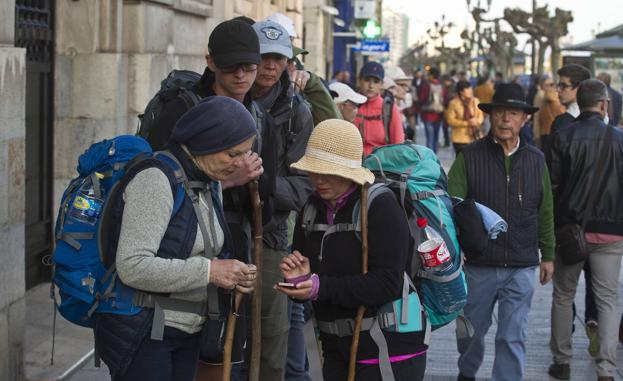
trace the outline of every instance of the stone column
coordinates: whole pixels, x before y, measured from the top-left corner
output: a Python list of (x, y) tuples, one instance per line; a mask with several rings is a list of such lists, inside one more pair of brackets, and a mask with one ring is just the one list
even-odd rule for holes
[(25, 198), (25, 97), (26, 67), (25, 49), (14, 47), (15, 13), (15, 0), (0, 1), (0, 100), (0, 175), (0, 260), (2, 264), (0, 268), (0, 331), (0, 380), (24, 380), (23, 359), (23, 350), (25, 311), (25, 253), (24, 244)]

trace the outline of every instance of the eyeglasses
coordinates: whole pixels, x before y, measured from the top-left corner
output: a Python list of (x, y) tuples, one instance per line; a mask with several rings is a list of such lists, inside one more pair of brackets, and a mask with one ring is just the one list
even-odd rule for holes
[(224, 73), (229, 74), (236, 72), (240, 69), (241, 69), (245, 72), (251, 72), (257, 70), (258, 64), (243, 63), (241, 64), (240, 64), (219, 68), (220, 71)]
[(567, 88), (573, 88), (574, 86), (574, 85), (562, 82), (560, 82), (556, 84), (556, 87), (561, 90), (563, 90)]
[(552, 82), (547, 82), (549, 83), (544, 83), (544, 87), (553, 87), (556, 85)]

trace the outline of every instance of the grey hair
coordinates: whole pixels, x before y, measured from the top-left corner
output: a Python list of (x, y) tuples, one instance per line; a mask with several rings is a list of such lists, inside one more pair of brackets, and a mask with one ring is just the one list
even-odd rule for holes
[(544, 74), (540, 76), (538, 80), (538, 84), (541, 86), (549, 79), (552, 77), (548, 74)]
[(588, 108), (596, 107), (601, 100), (608, 99), (608, 91), (606, 85), (602, 81), (595, 79), (588, 79), (580, 82), (577, 93), (577, 103), (581, 111)]
[(602, 81), (608, 86), (612, 85), (611, 84), (611, 75), (605, 72), (601, 72), (596, 78)]

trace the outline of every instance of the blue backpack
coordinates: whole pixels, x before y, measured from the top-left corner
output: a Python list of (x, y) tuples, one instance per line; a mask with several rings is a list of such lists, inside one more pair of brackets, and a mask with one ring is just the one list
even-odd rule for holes
[(148, 143), (141, 137), (126, 135), (92, 144), (79, 158), (78, 177), (71, 181), (62, 197), (55, 230), (56, 246), (53, 255), (54, 270), (52, 284), (57, 287), (60, 300), (55, 305), (62, 316), (73, 323), (86, 327), (93, 327), (92, 313), (110, 313), (124, 315), (136, 315), (146, 304), (137, 303), (137, 291), (116, 280), (117, 276), (114, 265), (115, 253), (109, 249), (115, 248), (119, 230), (112, 229), (113, 219), (122, 213), (123, 204), (121, 196), (128, 181), (124, 176), (131, 170), (153, 166), (153, 162), (162, 163), (158, 167), (162, 168), (169, 178), (175, 198), (173, 209), (173, 216), (178, 212), (184, 199), (186, 178), (178, 162), (165, 152), (153, 153)]
[[(453, 219), (452, 202), (447, 192), (447, 177), (433, 151), (425, 147), (409, 142), (399, 144), (382, 146), (375, 149), (364, 161), (364, 166), (375, 173), (377, 183), (383, 183), (392, 190), (407, 213), (409, 227), (414, 243), (408, 275), (419, 288), (423, 305), (430, 323), (433, 329), (439, 328), (453, 321), (462, 314), (462, 310), (467, 301), (467, 288), (464, 274), (462, 270), (462, 256)], [(426, 218), (430, 227), (440, 234), (446, 244), (453, 264), (443, 271), (435, 272), (425, 271), (417, 251), (418, 245), (425, 239), (423, 229), (418, 227), (416, 221), (420, 217)]]

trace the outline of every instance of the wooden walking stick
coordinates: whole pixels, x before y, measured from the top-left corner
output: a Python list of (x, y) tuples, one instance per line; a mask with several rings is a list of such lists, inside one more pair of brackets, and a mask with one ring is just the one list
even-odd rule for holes
[(262, 295), (262, 273), (261, 269), (262, 259), (263, 235), (262, 214), (262, 204), (260, 198), (258, 186), (258, 180), (249, 183), (248, 187), (251, 195), (251, 200), (253, 208), (253, 239), (254, 245), (253, 262), (255, 263), (257, 271), (255, 289), (253, 293), (252, 300), (251, 349), (249, 372), (249, 381), (259, 381), (259, 375), (261, 348), (261, 317)]
[[(364, 184), (361, 191), (360, 208), (361, 231), (362, 253), (362, 273), (365, 274), (368, 272), (368, 224), (368, 184)], [(350, 351), (348, 375), (347, 381), (355, 381), (356, 365), (356, 359), (362, 322), (365, 310), (365, 306), (359, 306), (357, 311)]]
[(235, 329), (238, 312), (242, 299), (242, 294), (234, 291), (235, 295), (234, 300), (234, 304), (230, 313), (227, 320), (227, 326), (226, 330), (224, 347), (223, 352), (223, 381), (230, 381), (231, 376), (232, 358), (232, 352)]

